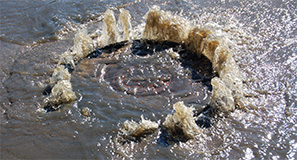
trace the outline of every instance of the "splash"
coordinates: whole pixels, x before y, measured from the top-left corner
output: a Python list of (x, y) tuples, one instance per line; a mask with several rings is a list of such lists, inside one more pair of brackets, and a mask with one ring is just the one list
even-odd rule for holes
[(93, 42), (91, 38), (88, 34), (86, 29), (81, 29), (83, 30), (79, 30), (75, 35), (74, 40), (74, 44), (72, 53), (71, 53), (75, 61), (77, 62), (81, 59), (87, 56), (93, 49)]
[(235, 109), (234, 102), (234, 98), (233, 98), (231, 90), (227, 88), (227, 87), (224, 83), (220, 78), (214, 77), (211, 82), (213, 88), (212, 95), (212, 99), (210, 105), (213, 106), (220, 106), (222, 111), (225, 112), (231, 111)]
[(129, 12), (129, 11), (126, 10), (121, 8), (120, 10), (119, 21), (119, 29), (121, 29), (122, 36), (121, 41), (125, 41), (130, 40), (130, 31), (132, 27), (131, 25), (130, 18), (131, 20), (131, 16)]
[[(162, 11), (157, 7), (153, 7), (147, 14), (146, 26), (143, 34), (143, 38), (152, 40), (161, 41), (171, 41), (179, 43), (184, 43), (189, 47), (187, 48), (191, 50), (199, 56), (203, 55), (207, 57), (212, 63), (213, 69), (219, 74), (220, 84), (213, 88), (213, 96), (211, 104), (213, 105), (212, 107), (216, 108), (221, 111), (226, 112), (234, 111), (236, 105), (237, 106), (243, 109), (243, 85), (240, 72), (238, 67), (233, 58), (231, 53), (226, 44), (227, 42), (226, 38), (217, 36), (214, 34), (217, 32), (206, 29), (200, 29), (196, 27), (188, 27), (189, 22), (181, 17), (174, 16), (170, 13)], [(212, 83), (217, 84), (218, 79), (214, 79)], [(232, 97), (235, 101), (230, 100), (230, 92), (232, 93)], [(223, 106), (228, 103), (228, 107)], [(217, 94), (219, 93), (224, 95)]]
[[(191, 50), (197, 57), (206, 56), (212, 63), (212, 68), (219, 75), (211, 80), (212, 90), (212, 97), (209, 105), (217, 111), (228, 113), (234, 111), (236, 107), (244, 108), (243, 86), (240, 71), (227, 44), (228, 40), (210, 29), (199, 28), (191, 25), (186, 19), (161, 10), (157, 7), (153, 7), (146, 15), (146, 21), (141, 40), (148, 40), (156, 42), (172, 42), (185, 45), (187, 50)], [(98, 56), (102, 54), (98, 48), (94, 51), (95, 47), (102, 46), (112, 45), (112, 47), (123, 47), (124, 44), (132, 44), (132, 42), (127, 42), (130, 38), (130, 33), (129, 31), (131, 27), (130, 18), (131, 17), (128, 11), (121, 9), (118, 26), (112, 9), (105, 12), (102, 35), (92, 39), (86, 30), (81, 30), (76, 33), (74, 40), (74, 47), (62, 54), (60, 60), (51, 78), (50, 87), (52, 88), (49, 96), (46, 100), (45, 110), (57, 110), (62, 104), (71, 102), (76, 100), (75, 94), (72, 90), (71, 83), (71, 73), (79, 61), (88, 56)], [(184, 140), (195, 139), (201, 132), (201, 128), (197, 125), (193, 107), (186, 107), (183, 102), (179, 102), (173, 105), (175, 112), (173, 115), (169, 114), (162, 125), (173, 137), (182, 135)], [(158, 123), (146, 120), (141, 116), (141, 122), (129, 121), (124, 122), (123, 126), (120, 130), (121, 141), (137, 141), (146, 135), (156, 132), (160, 126)], [(167, 52), (173, 59), (179, 59), (179, 56), (172, 49)], [(125, 42), (116, 43), (123, 40), (125, 40)]]
[[(201, 128), (198, 127), (195, 121), (194, 114), (194, 108), (185, 106), (183, 102), (178, 102), (173, 105), (175, 112), (172, 116), (171, 114), (168, 115), (163, 123), (163, 127), (173, 136), (182, 136), (182, 140), (183, 139), (187, 140), (189, 139), (193, 139), (201, 132)], [(179, 138), (177, 139), (181, 139), (181, 138)]]
[(47, 92), (48, 93), (51, 95), (49, 97), (45, 99), (45, 105), (44, 109), (48, 111), (51, 111), (59, 109), (60, 105), (64, 103), (68, 103), (73, 101), (76, 100), (76, 96), (74, 92), (72, 90), (72, 86), (70, 81), (71, 77), (71, 75), (68, 70), (68, 69), (63, 66), (59, 65), (58, 65), (50, 79), (50, 85), (47, 87), (49, 88)]
[(71, 80), (71, 75), (70, 73), (74, 70), (76, 65), (82, 58), (86, 57), (93, 48), (93, 42), (90, 36), (88, 35), (86, 30), (80, 30), (75, 34), (74, 41), (74, 46), (70, 49), (65, 52), (61, 55), (58, 63), (50, 79), (50, 83), (44, 92), (45, 95), (51, 94), (44, 101), (45, 105), (44, 109), (47, 111), (54, 111), (60, 108), (61, 105), (75, 101), (77, 97), (72, 89)]
[(159, 41), (170, 41), (178, 43), (183, 43), (184, 41), (187, 37), (188, 28), (187, 21), (184, 19), (178, 16), (174, 16), (169, 12), (160, 11), (159, 7), (154, 6), (146, 15), (146, 23), (142, 38), (147, 39)]
[[(121, 133), (120, 134), (118, 137), (118, 141), (120, 141), (123, 143), (128, 140), (131, 141), (139, 141), (140, 139), (141, 138), (153, 133), (159, 128), (159, 124), (150, 120), (148, 120), (144, 119), (143, 115), (141, 115), (141, 121), (138, 123), (132, 120), (130, 121), (125, 121), (121, 129), (120, 130)], [(120, 139), (122, 140), (119, 140)]]
[[(49, 86), (45, 89), (44, 94), (50, 94), (50, 96), (45, 99), (45, 106), (44, 108), (48, 111), (56, 110), (60, 108), (62, 104), (68, 103), (76, 100), (77, 99), (75, 94), (72, 90), (71, 81), (71, 73), (75, 68), (76, 64), (82, 59), (86, 57), (93, 51), (96, 46), (102, 46), (115, 43), (119, 40), (118, 34), (119, 35), (114, 14), (112, 10), (106, 10), (103, 27), (103, 33), (101, 37), (97, 37), (97, 41), (93, 41), (90, 35), (88, 34), (86, 29), (82, 29), (78, 31), (75, 35), (74, 40), (74, 46), (61, 55), (59, 62), (50, 80)], [(131, 25), (130, 20), (130, 15), (127, 10), (121, 9), (120, 23), (124, 30), (124, 39), (127, 40), (129, 39), (129, 30)]]
[(57, 82), (57, 83), (52, 89), (51, 93), (48, 99), (45, 99), (46, 103), (46, 106), (43, 108), (47, 110), (47, 111), (51, 111), (59, 109), (60, 105), (64, 103), (68, 103), (73, 101), (76, 100), (76, 96), (72, 89), (72, 86), (70, 81), (68, 80), (61, 80)]
[(104, 21), (103, 26), (103, 33), (101, 38), (99, 39), (98, 39), (100, 44), (103, 46), (107, 46), (105, 45), (116, 43), (118, 41), (118, 37), (119, 33), (118, 29), (116, 25), (116, 20), (114, 14), (115, 13), (111, 10), (107, 10), (105, 13)]

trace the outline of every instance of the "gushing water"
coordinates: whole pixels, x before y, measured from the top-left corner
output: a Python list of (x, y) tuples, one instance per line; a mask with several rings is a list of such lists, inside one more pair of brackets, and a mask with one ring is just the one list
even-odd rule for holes
[[(296, 35), (293, 27), (296, 23), (296, 6), (293, 1), (283, 2), (267, 2), (223, 1), (214, 3), (181, 1), (157, 4), (161, 7), (153, 7), (148, 11), (143, 9), (143, 4), (152, 4), (156, 2), (134, 2), (130, 4), (102, 10), (102, 15), (97, 18), (92, 18), (85, 24), (70, 24), (77, 33), (72, 36), (59, 38), (63, 40), (40, 44), (21, 50), (20, 54), (13, 53), (11, 47), (4, 35), (1, 35), (1, 48), (10, 55), (4, 53), (4, 59), (13, 59), (1, 63), (1, 98), (1, 158), (97, 158), (102, 159), (137, 158), (163, 159), (184, 158), (201, 158), (220, 159), (225, 158), (294, 159), (296, 155), (296, 77)], [(184, 8), (183, 12), (173, 13), (176, 8)], [(145, 20), (140, 19), (145, 14)]]

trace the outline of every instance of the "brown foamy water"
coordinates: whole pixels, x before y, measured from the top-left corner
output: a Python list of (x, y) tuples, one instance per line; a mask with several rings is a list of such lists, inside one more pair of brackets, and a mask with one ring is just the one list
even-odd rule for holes
[[(296, 70), (297, 54), (296, 31), (296, 2), (292, 1), (253, 2), (241, 1), (202, 1), (156, 2), (88, 1), (71, 3), (58, 1), (46, 2), (25, 2), (1, 1), (1, 34), (0, 39), (1, 57), (0, 84), (1, 158), (21, 158), (30, 159), (34, 158), (61, 159), (117, 159), (122, 158), (141, 159), (145, 158), (154, 159), (195, 159), (199, 158), (222, 159), (253, 159), (294, 159), (296, 155)], [(197, 138), (184, 141), (166, 143), (161, 140), (165, 136), (160, 130), (137, 141), (119, 144), (118, 137), (125, 121), (140, 123), (143, 114), (142, 124), (149, 124), (146, 119), (162, 125), (168, 115), (174, 115), (173, 103), (184, 101), (185, 105), (199, 108), (207, 105), (211, 97), (211, 91), (207, 85), (192, 78), (194, 73), (199, 72), (198, 65), (195, 70), (176, 59), (169, 49), (150, 55), (141, 56), (132, 53), (124, 47), (121, 53), (104, 54), (96, 58), (84, 58), (76, 64), (76, 68), (71, 74), (71, 85), (77, 99), (64, 105), (57, 111), (45, 113), (39, 111), (44, 105), (44, 99), (49, 96), (41, 94), (49, 83), (61, 55), (74, 45), (74, 32), (80, 28), (86, 28), (91, 37), (97, 37), (104, 34), (103, 14), (110, 8), (115, 11), (115, 20), (119, 19), (120, 7), (128, 10), (131, 15), (131, 29), (129, 33), (130, 39), (141, 39), (145, 24), (143, 17), (153, 5), (158, 5), (164, 11), (174, 13), (171, 22), (183, 23), (190, 28), (195, 27), (209, 29), (217, 36), (226, 37), (226, 46), (232, 51), (234, 60), (239, 67), (243, 79), (244, 109), (237, 109), (227, 116), (217, 117), (210, 128), (202, 128)], [(90, 111), (89, 116), (83, 116), (82, 111), (86, 106)], [(117, 31), (120, 35), (128, 35), (124, 28)], [(213, 68), (208, 62), (202, 62), (206, 67)], [(183, 33), (177, 30), (169, 30), (173, 33)], [(186, 22), (180, 21), (179, 17), (186, 18)], [(124, 41), (128, 36), (118, 37)]]

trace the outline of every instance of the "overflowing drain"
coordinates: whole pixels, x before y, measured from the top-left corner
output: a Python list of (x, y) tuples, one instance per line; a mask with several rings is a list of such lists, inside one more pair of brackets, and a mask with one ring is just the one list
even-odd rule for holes
[[(206, 127), (210, 125), (209, 118), (213, 116), (215, 112), (222, 112), (227, 113), (232, 111), (237, 107), (243, 107), (242, 102), (243, 96), (241, 75), (237, 66), (227, 46), (224, 38), (216, 36), (212, 31), (195, 27), (190, 27), (187, 22), (183, 18), (171, 15), (170, 13), (161, 11), (157, 8), (153, 8), (146, 14), (146, 23), (141, 40), (129, 40), (129, 32), (131, 29), (129, 12), (122, 8), (119, 20), (123, 31), (122, 42), (117, 42), (121, 37), (118, 32), (114, 15), (112, 11), (108, 10), (105, 14), (103, 30), (103, 35), (96, 40), (91, 38), (85, 31), (81, 31), (76, 34), (73, 48), (61, 55), (60, 61), (51, 78), (49, 86), (46, 89), (45, 94), (49, 94), (45, 101), (45, 110), (52, 111), (59, 109), (64, 104), (77, 100), (76, 94), (73, 92), (71, 82), (71, 72), (77, 68), (83, 63), (87, 63), (92, 60), (105, 64), (101, 71), (98, 75), (98, 79), (102, 78), (110, 84), (113, 89), (119, 92), (135, 96), (150, 96), (166, 94), (179, 89), (177, 86), (184, 87), (198, 81), (208, 87), (212, 92), (211, 101), (205, 110), (198, 112), (192, 107), (187, 107), (182, 101), (172, 105), (176, 113), (168, 115), (162, 124), (147, 120), (142, 117), (139, 123), (132, 121), (125, 121), (118, 135), (118, 141), (125, 142), (132, 140), (139, 140), (140, 138), (153, 133), (161, 127), (163, 133), (160, 138), (165, 137), (178, 140), (185, 141), (189, 139), (195, 139), (201, 132), (201, 126)], [(183, 67), (187, 69), (189, 77), (186, 76), (178, 79), (179, 76), (174, 67), (168, 67), (162, 63), (169, 63), (165, 61), (158, 62), (158, 56), (165, 53), (171, 56), (175, 60), (180, 62)], [(128, 58), (124, 61), (119, 61), (119, 55), (126, 56), (135, 56), (138, 58), (132, 60)], [(97, 47), (98, 43), (106, 47)], [(134, 60), (141, 61), (137, 63), (133, 63)], [(89, 72), (87, 67), (84, 72)]]
[[(171, 83), (172, 77), (171, 73), (167, 70), (166, 69), (158, 68), (145, 64), (145, 65), (138, 66), (134, 66), (130, 68), (124, 68), (122, 72), (119, 73), (120, 77), (117, 78), (116, 83), (117, 84), (112, 84), (118, 90), (126, 92), (128, 94), (139, 96), (152, 95), (156, 94), (155, 95), (159, 94), (163, 92), (169, 87)], [(152, 70), (158, 70), (157, 75), (153, 73), (149, 72)], [(145, 71), (138, 69), (142, 67), (149, 69)]]
[[(191, 88), (192, 83), (201, 82), (211, 90), (210, 80), (214, 77), (210, 61), (204, 57), (199, 58), (193, 53), (186, 49), (184, 45), (171, 42), (159, 42), (144, 40), (134, 40), (132, 41), (115, 44), (100, 48), (91, 53), (88, 57), (89, 58), (80, 63), (89, 63), (90, 59), (96, 59), (96, 63), (100, 64), (104, 64), (104, 67), (102, 68), (98, 77), (103, 79), (110, 84), (113, 89), (131, 95), (138, 96), (150, 96), (164, 94), (169, 94), (178, 90), (182, 90), (186, 88)], [(177, 69), (171, 63), (169, 58), (165, 59), (166, 55), (171, 57), (172, 60), (179, 62), (186, 71), (189, 76), (180, 76)], [(121, 56), (133, 56), (133, 58), (124, 58), (120, 60), (110, 60), (114, 57), (119, 56), (118, 54), (125, 54)], [(121, 48), (116, 49), (115, 46), (116, 45)], [(91, 63), (94, 65), (95, 61)], [(82, 65), (78, 65), (78, 67)]]

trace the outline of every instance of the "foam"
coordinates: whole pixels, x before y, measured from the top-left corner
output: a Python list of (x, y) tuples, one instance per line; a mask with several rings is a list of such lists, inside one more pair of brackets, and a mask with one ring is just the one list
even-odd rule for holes
[[(145, 16), (146, 22), (142, 35), (142, 39), (158, 41), (168, 41), (185, 44), (187, 48), (199, 57), (203, 55), (209, 59), (212, 63), (213, 70), (218, 73), (218, 77), (214, 77), (211, 82), (213, 88), (211, 101), (209, 105), (216, 110), (227, 114), (235, 110), (236, 107), (243, 108), (243, 86), (241, 73), (238, 66), (233, 58), (233, 54), (228, 46), (229, 40), (221, 35), (219, 31), (206, 28), (200, 28), (191, 25), (186, 19), (161, 10), (159, 7), (152, 7)], [(118, 27), (113, 11), (109, 10), (105, 11), (102, 35), (97, 38), (95, 43), (85, 29), (79, 30), (74, 37), (74, 45), (72, 49), (67, 51), (60, 56), (60, 60), (50, 80), (50, 84), (52, 88), (50, 95), (46, 100), (47, 106), (51, 105), (54, 109), (58, 109), (61, 104), (77, 100), (72, 88), (71, 83), (71, 76), (68, 69), (75, 69), (75, 65), (82, 59), (88, 56), (95, 46), (93, 44), (99, 43), (98, 46), (104, 46), (115, 43), (122, 40), (130, 40), (130, 33), (131, 27), (129, 11), (121, 9), (119, 18)], [(166, 119), (162, 125), (173, 137), (182, 135), (183, 139), (193, 139), (201, 133), (201, 128), (199, 128), (195, 122), (195, 118), (193, 114), (193, 108), (185, 106), (183, 102), (178, 102), (172, 106), (176, 113), (167, 115)], [(141, 115), (141, 121), (138, 123), (134, 121), (125, 121), (122, 128), (120, 129), (122, 138), (129, 140), (137, 140), (145, 135), (154, 133), (159, 128), (159, 124), (145, 119)], [(180, 58), (172, 50), (168, 50), (169, 55), (176, 59)]]
[(182, 138), (187, 140), (190, 139), (194, 139), (201, 131), (201, 130), (197, 125), (195, 122), (194, 113), (194, 108), (185, 106), (183, 102), (182, 101), (175, 103), (173, 106), (175, 112), (172, 116), (171, 114), (168, 115), (163, 123), (163, 125), (170, 134), (174, 137), (175, 135), (182, 136)]
[(119, 36), (118, 29), (116, 23), (116, 18), (115, 20), (114, 12), (111, 10), (107, 10), (105, 13), (103, 22), (104, 21), (102, 29), (103, 31), (102, 37), (99, 39), (97, 40), (101, 41), (101, 45), (104, 46), (115, 43), (118, 41), (118, 34)]
[(46, 101), (47, 107), (51, 107), (50, 108), (55, 110), (59, 108), (61, 104), (68, 103), (73, 101), (77, 99), (77, 98), (75, 94), (72, 90), (72, 86), (70, 81), (68, 80), (61, 80), (57, 82), (57, 83), (52, 89), (51, 93), (48, 99), (46, 99)]
[(78, 61), (85, 57), (89, 54), (93, 47), (93, 42), (89, 35), (88, 35), (86, 30), (83, 29), (78, 31), (75, 35), (74, 40), (74, 45), (71, 50), (68, 50), (62, 54), (61, 55), (58, 63), (50, 79), (50, 85), (51, 89), (49, 97), (45, 99), (45, 107), (49, 110), (56, 110), (60, 108), (61, 104), (68, 103), (69, 103), (76, 100), (77, 98), (75, 94), (72, 89), (71, 80), (71, 75), (69, 72), (75, 69), (75, 66)]
[(143, 115), (141, 115), (141, 121), (138, 123), (132, 120), (130, 121), (128, 120), (124, 122), (122, 127), (120, 130), (122, 134), (121, 135), (124, 139), (133, 140), (137, 140), (141, 137), (145, 137), (146, 135), (154, 133), (159, 128), (159, 124), (150, 120), (148, 120), (144, 119)]
[(74, 44), (72, 53), (73, 57), (74, 58), (76, 62), (85, 57), (93, 50), (93, 42), (91, 38), (88, 34), (86, 29), (80, 29), (75, 35), (74, 40)]
[(226, 113), (227, 113), (234, 110), (235, 109), (234, 100), (232, 93), (232, 92), (220, 78), (216, 77), (211, 80), (211, 84), (213, 88), (212, 94), (212, 98), (210, 104), (212, 107), (217, 108)]
[[(146, 39), (160, 41), (171, 41), (179, 43), (183, 43), (192, 51), (199, 57), (199, 56), (203, 55), (209, 59), (212, 63), (213, 69), (218, 73), (220, 81), (219, 83), (217, 79), (214, 80), (214, 84), (219, 84), (214, 88), (212, 92), (213, 94), (224, 93), (229, 93), (229, 91), (222, 92), (222, 90), (230, 90), (235, 103), (231, 103), (226, 99), (219, 99), (230, 95), (215, 96), (217, 97), (212, 99), (216, 101), (210, 104), (217, 104), (213, 106), (218, 110), (225, 112), (227, 107), (223, 104), (233, 105), (232, 107), (228, 105), (229, 111), (233, 111), (235, 108), (235, 106), (243, 108), (243, 102), (242, 104), (243, 94), (243, 85), (239, 68), (236, 63), (232, 56), (233, 55), (227, 47), (228, 39), (215, 34), (220, 32), (218, 32), (203, 28), (193, 27), (189, 27), (185, 25), (190, 24), (184, 19), (180, 17), (171, 15), (170, 13), (162, 11), (157, 7), (153, 7), (146, 15), (146, 23), (142, 39)], [(225, 103), (217, 103), (217, 101), (223, 102)], [(225, 88), (218, 88), (223, 87)]]
[[(188, 47), (188, 49), (192, 50), (195, 53), (199, 56), (201, 56), (201, 51), (202, 47), (201, 46), (204, 38), (211, 33), (210, 30), (206, 29), (200, 29), (197, 27), (193, 27), (195, 28), (191, 29), (188, 35), (188, 37), (189, 38), (185, 39), (185, 42)], [(207, 58), (210, 58), (210, 56), (206, 55)]]
[(57, 65), (57, 66), (54, 71), (51, 78), (50, 79), (50, 83), (51, 87), (54, 87), (58, 82), (62, 80), (66, 80), (70, 81), (71, 77), (71, 75), (65, 67), (61, 65)]
[(63, 53), (60, 57), (60, 59), (58, 63), (58, 65), (62, 65), (71, 70), (74, 70), (75, 68), (75, 63), (74, 58), (70, 51), (68, 49), (67, 51)]
[(166, 12), (162, 11), (157, 7), (156, 6), (152, 8), (151, 8), (149, 12), (146, 15), (146, 23), (142, 38), (145, 39), (160, 41), (169, 41), (178, 43), (182, 43), (187, 37), (187, 21), (184, 19), (178, 16), (173, 16), (170, 12)]
[(125, 41), (130, 40), (130, 31), (132, 27), (131, 25), (130, 18), (131, 20), (131, 16), (129, 12), (129, 11), (122, 8), (120, 9), (119, 22), (119, 28), (121, 28), (123, 33), (122, 32), (123, 36), (121, 39), (121, 41)]

